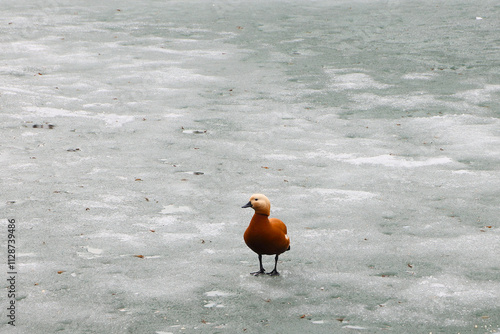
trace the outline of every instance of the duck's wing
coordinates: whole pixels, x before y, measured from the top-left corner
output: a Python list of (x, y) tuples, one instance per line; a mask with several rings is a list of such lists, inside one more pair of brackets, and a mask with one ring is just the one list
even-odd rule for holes
[(269, 221), (272, 227), (281, 230), (286, 236), (287, 232), (287, 228), (285, 224), (279, 219), (275, 218), (270, 218)]

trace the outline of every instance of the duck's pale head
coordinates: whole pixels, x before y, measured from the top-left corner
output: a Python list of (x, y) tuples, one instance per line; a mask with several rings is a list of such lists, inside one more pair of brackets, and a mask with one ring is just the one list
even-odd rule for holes
[(251, 196), (250, 201), (245, 205), (241, 207), (244, 208), (250, 207), (254, 209), (256, 213), (261, 214), (268, 215), (269, 217), (270, 213), (270, 207), (271, 207), (269, 199), (264, 195), (262, 194), (255, 194)]

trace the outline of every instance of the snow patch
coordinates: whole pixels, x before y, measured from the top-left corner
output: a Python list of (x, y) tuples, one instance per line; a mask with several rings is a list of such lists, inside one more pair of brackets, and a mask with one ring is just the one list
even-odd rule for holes
[(392, 85), (382, 83), (375, 81), (372, 77), (367, 74), (363, 73), (358, 73), (338, 74), (334, 71), (326, 70), (326, 73), (330, 75), (332, 82), (330, 86), (335, 90), (351, 90), (370, 89), (385, 89), (391, 87)]
[(222, 291), (214, 290), (212, 291), (206, 292), (205, 295), (209, 297), (225, 297), (233, 295), (232, 293)]
[(183, 206), (167, 205), (168, 206), (164, 206), (163, 210), (160, 212), (163, 214), (167, 214), (186, 213), (190, 212), (193, 210), (191, 208), (187, 206)]
[(279, 154), (270, 154), (263, 156), (267, 159), (272, 160), (286, 160), (291, 161), (289, 160), (294, 160), (298, 159), (295, 155)]
[(341, 327), (347, 329), (360, 330), (366, 330), (366, 328), (365, 327), (357, 326), (350, 325), (346, 325), (346, 326)]
[(421, 160), (407, 159), (391, 155), (379, 155), (381, 156), (367, 157), (362, 157), (345, 160), (348, 162), (355, 165), (368, 164), (381, 165), (389, 167), (394, 167), (413, 168), (426, 166), (447, 164), (452, 162), (452, 159), (445, 157), (430, 158), (425, 160)]
[(430, 80), (437, 75), (434, 73), (409, 73), (405, 75), (404, 74), (403, 79), (412, 80)]
[(364, 200), (375, 197), (378, 195), (374, 193), (362, 191), (345, 190), (337, 189), (314, 188), (309, 191), (316, 193), (318, 193), (324, 196), (335, 197), (336, 200), (345, 201), (349, 201)]
[[(134, 121), (135, 116), (125, 115), (109, 114), (88, 112), (86, 111), (72, 111), (64, 109), (53, 108), (45, 107), (26, 107), (25, 110), (29, 112), (31, 117), (37, 116), (40, 117), (52, 118), (63, 117), (73, 117), (93, 119), (102, 121), (109, 127), (121, 127), (126, 123)], [(24, 119), (23, 115), (13, 115), (13, 117), (20, 118)]]
[(89, 246), (88, 246), (86, 247), (88, 252), (96, 255), (99, 255), (103, 253), (103, 249), (93, 248)]

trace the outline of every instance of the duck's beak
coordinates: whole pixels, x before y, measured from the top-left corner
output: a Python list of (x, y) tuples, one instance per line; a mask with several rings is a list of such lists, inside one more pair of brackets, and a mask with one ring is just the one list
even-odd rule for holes
[(248, 203), (241, 207), (244, 208), (252, 207), (252, 205), (250, 201)]

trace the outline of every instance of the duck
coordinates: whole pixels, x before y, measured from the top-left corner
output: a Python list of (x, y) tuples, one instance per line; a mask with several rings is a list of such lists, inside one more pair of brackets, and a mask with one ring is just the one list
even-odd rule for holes
[(252, 208), (255, 212), (244, 234), (244, 240), (247, 246), (258, 255), (260, 267), (258, 271), (250, 273), (255, 276), (266, 273), (262, 264), (262, 255), (275, 255), (275, 264), (274, 269), (267, 275), (274, 276), (278, 276), (277, 265), (279, 255), (290, 249), (290, 240), (287, 234), (287, 227), (280, 219), (274, 218), (269, 218), (271, 205), (269, 200), (264, 194), (253, 194), (248, 203), (241, 208)]

